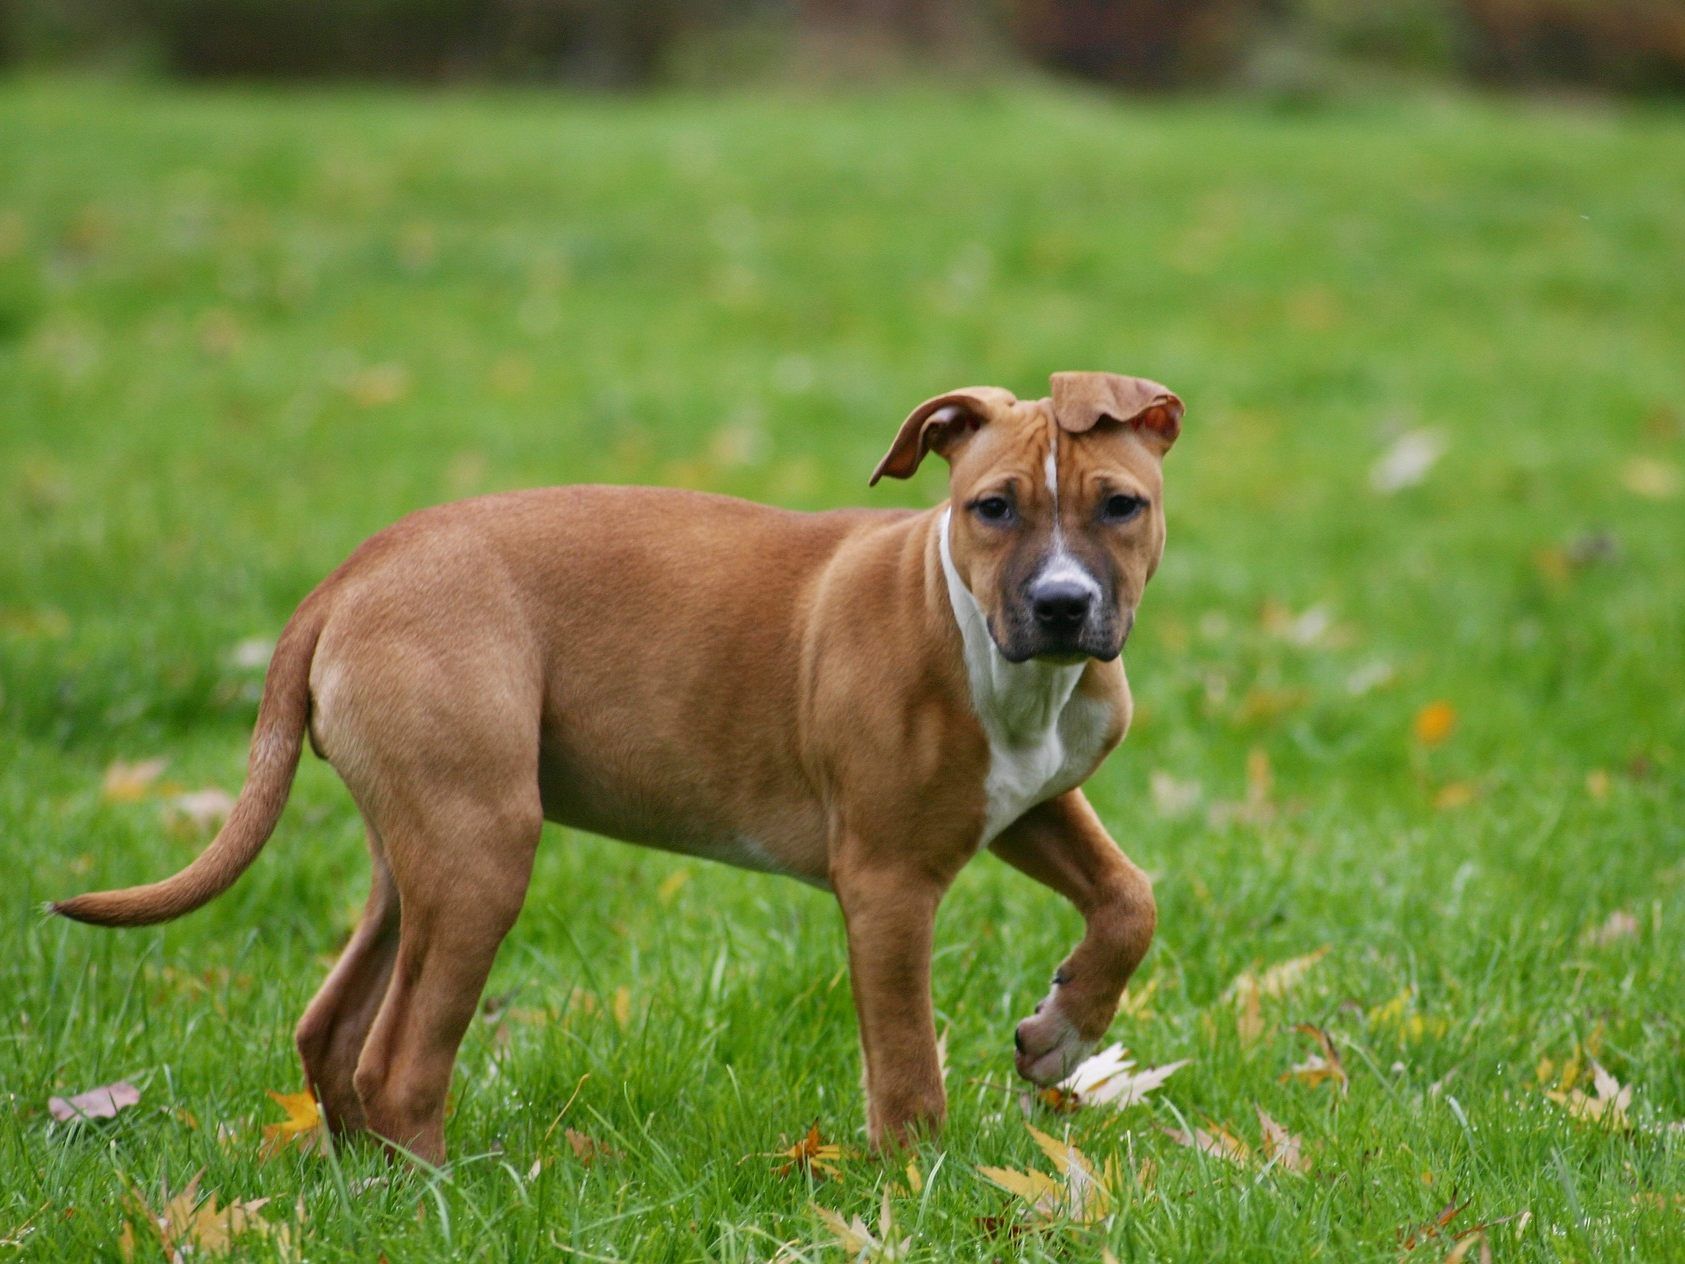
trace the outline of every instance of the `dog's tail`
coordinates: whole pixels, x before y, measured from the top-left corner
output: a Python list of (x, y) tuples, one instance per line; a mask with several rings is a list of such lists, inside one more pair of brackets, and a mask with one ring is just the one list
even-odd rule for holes
[(227, 889), (250, 866), (267, 841), (285, 805), (299, 760), (301, 741), (309, 718), (309, 669), (326, 616), (321, 588), (298, 609), (282, 632), (268, 668), (249, 755), (246, 781), (227, 819), (211, 844), (183, 870), (159, 882), (118, 890), (89, 893), (50, 905), (51, 912), (81, 922), (109, 926), (141, 926), (170, 920), (202, 906)]

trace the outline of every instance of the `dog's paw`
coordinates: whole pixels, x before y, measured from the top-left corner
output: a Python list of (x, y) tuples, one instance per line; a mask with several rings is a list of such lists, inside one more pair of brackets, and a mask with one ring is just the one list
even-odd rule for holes
[(1083, 1038), (1060, 1008), (1057, 987), (1031, 1017), (1020, 1022), (1015, 1031), (1016, 1069), (1020, 1076), (1039, 1085), (1052, 1085), (1062, 1080), (1093, 1051), (1098, 1041)]

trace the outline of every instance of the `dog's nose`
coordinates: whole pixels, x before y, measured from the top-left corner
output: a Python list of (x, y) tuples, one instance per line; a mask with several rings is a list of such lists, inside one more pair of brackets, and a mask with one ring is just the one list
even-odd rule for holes
[(1093, 594), (1089, 587), (1078, 583), (1061, 580), (1055, 580), (1037, 585), (1031, 592), (1031, 603), (1034, 616), (1039, 624), (1050, 631), (1071, 632), (1079, 628), (1087, 618), (1093, 602)]

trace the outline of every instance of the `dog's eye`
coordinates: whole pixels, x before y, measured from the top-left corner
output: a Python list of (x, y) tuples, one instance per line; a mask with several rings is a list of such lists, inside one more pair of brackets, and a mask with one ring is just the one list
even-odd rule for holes
[(1135, 517), (1145, 508), (1147, 503), (1143, 497), (1119, 493), (1108, 496), (1102, 505), (1102, 516), (1107, 522), (1118, 523), (1125, 522)]
[(1013, 514), (1013, 508), (1010, 500), (998, 495), (991, 495), (979, 499), (973, 506), (975, 513), (986, 522), (1001, 524), (1010, 520)]

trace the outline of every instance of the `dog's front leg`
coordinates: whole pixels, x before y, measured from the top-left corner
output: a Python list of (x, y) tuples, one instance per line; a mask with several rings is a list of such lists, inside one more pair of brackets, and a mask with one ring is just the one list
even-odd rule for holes
[(930, 979), (935, 910), (952, 875), (936, 873), (909, 862), (904, 851), (898, 857), (847, 838), (834, 853), (830, 878), (845, 919), (852, 984), (864, 1057), (869, 1141), (874, 1149), (891, 1149), (918, 1134), (934, 1134), (944, 1121), (946, 1102), (934, 1028)]
[(1011, 865), (1066, 897), (1084, 917), (1087, 932), (1075, 951), (1057, 968), (1050, 993), (1015, 1030), (1016, 1066), (1021, 1076), (1040, 1084), (1056, 1083), (1092, 1051), (1111, 1023), (1126, 984), (1146, 952), (1156, 927), (1156, 908), (1148, 876), (1119, 850), (1080, 791), (1074, 790), (1033, 809), (995, 839), (990, 849)]

